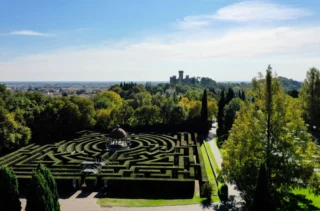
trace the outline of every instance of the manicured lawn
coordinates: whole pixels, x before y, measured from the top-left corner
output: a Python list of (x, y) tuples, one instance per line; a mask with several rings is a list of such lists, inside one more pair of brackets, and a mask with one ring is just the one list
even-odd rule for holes
[(208, 179), (213, 186), (213, 195), (217, 195), (217, 186), (215, 180), (216, 182), (213, 171), (211, 167), (207, 152), (206, 151), (205, 146), (203, 145), (201, 146), (201, 150), (203, 157), (205, 166), (207, 175), (208, 177)]
[(214, 156), (211, 149), (209, 142), (206, 141), (204, 142), (208, 151), (209, 155), (209, 156), (211, 159), (213, 163), (215, 169), (217, 173), (220, 173), (220, 170), (217, 164)]
[[(205, 199), (195, 195), (194, 198), (190, 199), (171, 199), (173, 200), (167, 199), (128, 199), (108, 198), (102, 198), (97, 200), (97, 203), (102, 206), (109, 206), (130, 207), (145, 207), (164, 206), (185, 205), (195, 204), (199, 204)], [(213, 196), (212, 199), (213, 202), (218, 202), (219, 200), (218, 196)]]
[(305, 195), (307, 199), (311, 200), (313, 203), (313, 205), (319, 208), (320, 208), (320, 196), (316, 196), (313, 194), (308, 192), (310, 191), (307, 189), (296, 189), (292, 192), (295, 194), (298, 194)]

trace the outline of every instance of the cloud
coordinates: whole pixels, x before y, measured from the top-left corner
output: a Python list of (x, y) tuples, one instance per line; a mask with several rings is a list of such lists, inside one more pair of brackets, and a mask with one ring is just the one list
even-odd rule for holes
[(118, 44), (73, 50), (59, 50), (55, 52), (23, 56), (6, 62), (0, 62), (0, 79), (5, 80), (87, 80), (105, 80), (165, 80), (178, 69), (184, 69), (191, 75), (207, 76), (219, 80), (250, 80), (256, 73), (265, 69), (269, 63), (273, 64), (279, 75), (291, 77), (301, 80), (305, 77), (305, 70), (314, 65), (320, 66), (319, 56), (320, 52), (320, 26), (313, 27), (238, 28), (234, 28), (217, 34), (215, 32), (204, 34), (196, 32), (181, 34), (173, 34), (169, 37), (175, 42), (166, 39), (156, 38), (127, 43), (123, 46)]
[(180, 28), (185, 29), (199, 28), (205, 26), (207, 26), (214, 21), (244, 22), (267, 22), (276, 21), (291, 20), (313, 15), (313, 13), (309, 10), (292, 6), (286, 5), (282, 5), (271, 3), (262, 2), (254, 1), (246, 1), (237, 3), (221, 8), (214, 14), (209, 15), (187, 16), (182, 19), (184, 20), (178, 20), (177, 23)]
[(19, 31), (14, 31), (7, 33), (3, 33), (0, 35), (13, 36), (52, 36), (51, 34), (43, 33), (38, 32), (30, 30), (17, 30)]

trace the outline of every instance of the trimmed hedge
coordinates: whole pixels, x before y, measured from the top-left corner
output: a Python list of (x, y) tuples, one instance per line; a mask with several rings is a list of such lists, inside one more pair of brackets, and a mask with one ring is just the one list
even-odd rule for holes
[(107, 189), (108, 193), (108, 197), (133, 198), (161, 198), (166, 199), (175, 198), (179, 198), (183, 199), (188, 198), (193, 198), (194, 192), (194, 180), (169, 180), (157, 179), (159, 180), (153, 179), (145, 179), (136, 178), (132, 179), (108, 179), (108, 187)]
[(228, 196), (229, 198), (228, 191), (228, 185), (224, 183), (223, 183), (219, 185), (218, 188), (218, 195), (221, 201), (225, 202), (228, 201)]

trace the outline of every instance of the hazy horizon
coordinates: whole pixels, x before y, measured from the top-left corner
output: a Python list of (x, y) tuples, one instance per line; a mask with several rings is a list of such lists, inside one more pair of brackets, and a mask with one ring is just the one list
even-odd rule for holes
[(300, 81), (304, 80), (307, 70), (314, 66), (320, 69), (320, 14), (320, 1), (281, 0), (277, 1), (268, 0), (256, 1), (220, 0), (211, 1), (207, 0), (148, 1), (144, 0), (137, 2), (113, 1), (89, 1), (66, 2), (62, 0), (47, 2), (37, 0), (23, 1), (3, 1), (2, 6), (0, 29), (0, 80), (5, 81), (101, 81), (102, 78), (109, 81), (168, 81), (170, 76), (178, 75), (177, 71), (181, 69), (185, 71), (185, 75), (209, 77), (217, 81), (249, 81), (260, 72), (264, 72), (270, 63), (278, 75)]

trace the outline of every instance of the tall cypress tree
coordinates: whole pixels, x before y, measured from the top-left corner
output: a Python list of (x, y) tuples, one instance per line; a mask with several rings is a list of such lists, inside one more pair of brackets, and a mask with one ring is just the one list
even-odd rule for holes
[(6, 167), (8, 166), (4, 166), (0, 168), (0, 205), (1, 209), (13, 211), (20, 211), (21, 209), (21, 204), (19, 198), (18, 182), (16, 176), (13, 171), (12, 168)]
[(37, 170), (43, 176), (47, 183), (50, 190), (51, 190), (53, 202), (54, 204), (54, 211), (60, 211), (59, 197), (57, 189), (57, 186), (55, 180), (52, 175), (50, 170), (43, 165), (44, 164), (39, 164)]
[(246, 96), (244, 91), (242, 91), (241, 99), (244, 101), (246, 100)]
[(225, 99), (225, 97), (224, 90), (222, 90), (220, 95), (220, 99), (218, 105), (218, 115), (217, 119), (218, 125), (217, 133), (219, 145), (220, 143), (221, 145), (223, 136), (225, 134), (224, 129), (224, 108), (226, 104)]
[(208, 130), (208, 110), (207, 95), (207, 91), (205, 88), (202, 99), (201, 116), (201, 120), (204, 133), (205, 132), (209, 131)]
[(234, 92), (232, 88), (229, 88), (225, 101), (225, 104), (228, 104), (235, 96)]
[(32, 178), (30, 183), (29, 186), (29, 191), (26, 198), (27, 199), (26, 210), (27, 211), (51, 211), (55, 210), (52, 195), (52, 193), (49, 187), (47, 182), (42, 174), (35, 170), (32, 174)]
[(264, 210), (273, 211), (275, 210), (275, 208), (272, 201), (268, 184), (267, 172), (266, 167), (264, 163), (263, 162), (260, 166), (258, 178), (257, 177), (257, 182), (254, 200), (254, 211)]

